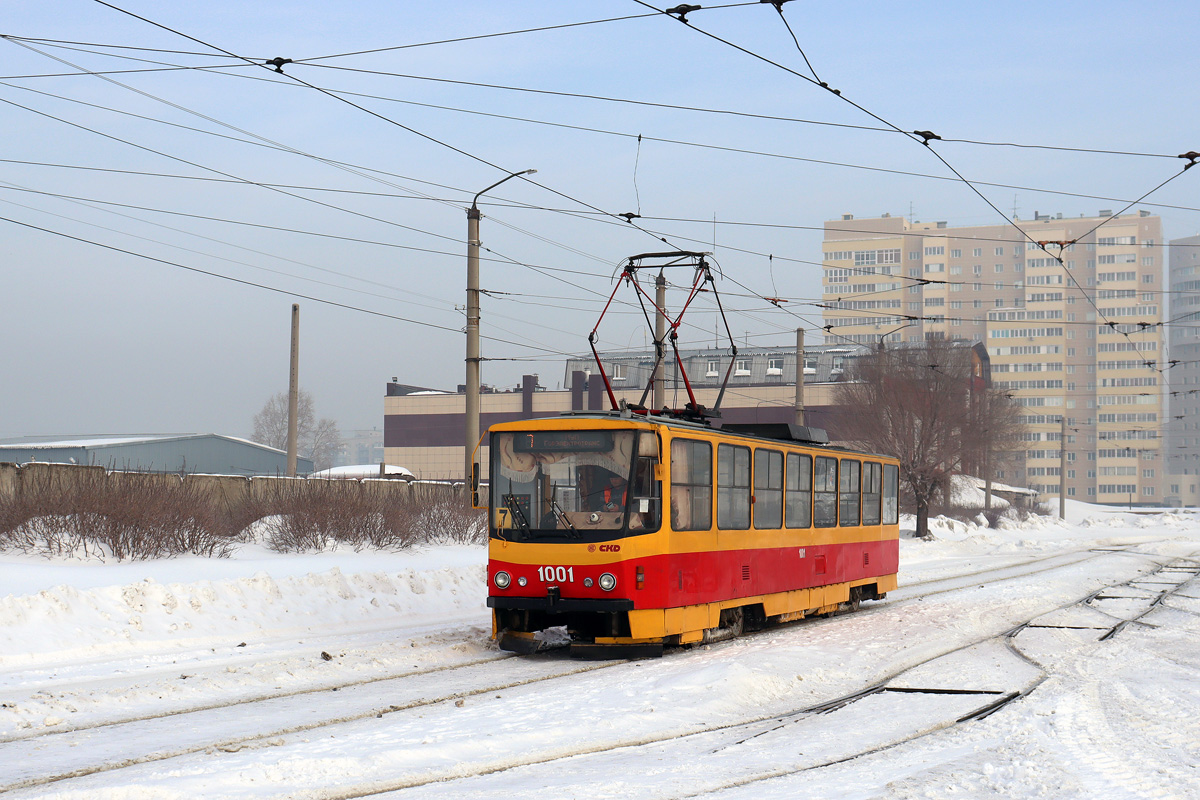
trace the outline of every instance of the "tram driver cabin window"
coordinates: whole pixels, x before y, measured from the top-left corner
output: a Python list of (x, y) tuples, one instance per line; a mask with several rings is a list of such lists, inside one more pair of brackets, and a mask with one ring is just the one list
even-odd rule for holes
[(670, 504), (672, 527), (676, 531), (699, 530), (710, 530), (712, 526), (712, 453), (710, 443), (683, 439), (674, 439), (671, 443), (671, 499)]

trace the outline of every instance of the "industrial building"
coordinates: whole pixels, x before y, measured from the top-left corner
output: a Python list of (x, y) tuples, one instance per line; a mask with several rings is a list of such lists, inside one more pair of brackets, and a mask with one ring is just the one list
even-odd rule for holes
[[(19, 464), (33, 462), (64, 463), (104, 467), (115, 471), (256, 476), (287, 475), (287, 452), (243, 439), (215, 434), (170, 434), (154, 435), (52, 437), (28, 437), (17, 439), (0, 440), (0, 461)], [(297, 474), (306, 475), (313, 471), (312, 459), (297, 458)]]
[[(782, 347), (746, 347), (733, 356), (729, 350), (689, 350), (679, 352), (699, 404), (714, 408), (723, 379), (732, 366), (717, 425), (726, 422), (793, 422), (795, 415), (797, 349)], [(386, 463), (403, 466), (424, 480), (462, 480), (464, 466), (465, 396), (460, 386), (458, 392), (441, 392), (393, 382), (388, 383), (384, 414), (384, 450)], [(546, 391), (536, 375), (525, 375), (521, 385), (506, 391), (487, 390), (480, 397), (480, 431), (496, 423), (578, 411), (607, 409), (611, 406), (591, 355), (568, 359), (562, 391)], [(816, 345), (804, 349), (804, 405), (807, 425), (826, 428), (835, 384), (847, 372), (850, 362), (868, 349), (857, 345)], [(639, 403), (655, 360), (653, 351), (599, 354), (618, 401)], [(677, 365), (668, 360), (665, 381), (667, 406), (681, 408), (688, 400)]]

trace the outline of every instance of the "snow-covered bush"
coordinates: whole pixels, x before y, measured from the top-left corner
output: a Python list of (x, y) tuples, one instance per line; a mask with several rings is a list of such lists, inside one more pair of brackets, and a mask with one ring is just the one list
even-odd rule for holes
[(127, 560), (158, 558), (187, 553), (204, 556), (224, 556), (235, 545), (245, 521), (229, 509), (214, 503), (207, 494), (175, 475), (107, 474), (103, 469), (88, 469), (65, 480), (49, 471), (36, 471), (25, 480), (20, 494), (0, 503), (0, 548), (56, 554), (78, 553)]
[(339, 547), (399, 550), (421, 543), (480, 543), (487, 540), (482, 514), (472, 508), (462, 487), (447, 485), (413, 484), (404, 491), (394, 491), (394, 487), (347, 481), (307, 481), (299, 484), (284, 484), (260, 501), (257, 516), (266, 518), (258, 530), (266, 545), (280, 552), (316, 551)]

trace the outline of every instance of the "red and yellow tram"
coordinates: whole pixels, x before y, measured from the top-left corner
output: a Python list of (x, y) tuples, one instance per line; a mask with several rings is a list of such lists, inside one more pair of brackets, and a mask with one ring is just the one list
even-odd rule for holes
[(570, 632), (572, 655), (599, 657), (661, 655), (663, 646), (714, 641), (771, 623), (794, 620), (883, 596), (898, 585), (898, 465), (894, 458), (829, 447), (810, 429), (786, 425), (709, 427), (707, 423), (624, 412), (586, 413), (494, 425), (490, 432), (488, 604), (501, 648), (524, 653), (539, 649), (539, 632), (562, 625)]

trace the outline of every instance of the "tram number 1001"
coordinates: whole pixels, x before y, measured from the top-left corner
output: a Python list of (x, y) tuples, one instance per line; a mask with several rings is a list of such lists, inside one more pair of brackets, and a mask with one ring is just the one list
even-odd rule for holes
[(557, 582), (561, 583), (566, 582), (570, 583), (574, 581), (573, 571), (573, 567), (561, 567), (546, 566), (538, 568), (538, 574), (539, 580), (549, 583)]

